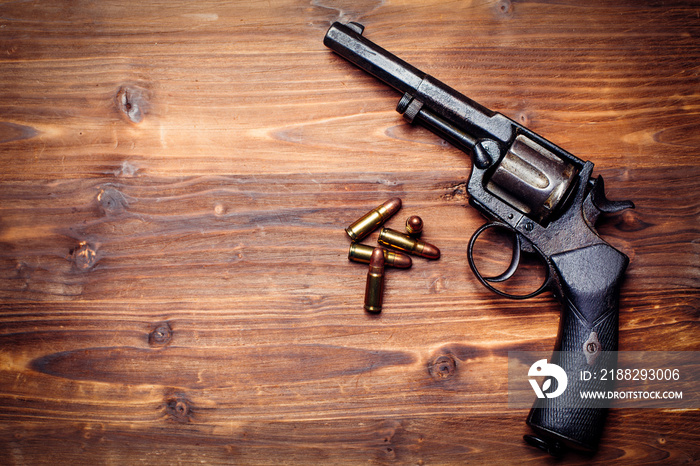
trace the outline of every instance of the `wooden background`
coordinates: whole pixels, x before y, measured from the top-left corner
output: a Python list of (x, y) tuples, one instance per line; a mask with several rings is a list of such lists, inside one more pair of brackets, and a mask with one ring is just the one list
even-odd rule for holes
[[(551, 350), (557, 331), (560, 307), (549, 294), (524, 302), (504, 300), (483, 289), (467, 268), (467, 239), (484, 221), (465, 199), (470, 158), (426, 131), (407, 126), (394, 109), (399, 95), (325, 49), (321, 40), (332, 21), (361, 21), (370, 39), (485, 105), (521, 122), (581, 158), (594, 161), (612, 199), (632, 199), (638, 208), (607, 218), (598, 231), (632, 259), (621, 296), (621, 350), (700, 350), (698, 331), (700, 156), (700, 6), (694, 1), (371, 1), (137, 1), (0, 2), (0, 462), (9, 464), (358, 463), (437, 464), (555, 462), (522, 442), (527, 411), (506, 407), (507, 350)], [(405, 206), (388, 224), (398, 228), (409, 214), (425, 220), (425, 238), (443, 250), (439, 261), (416, 259), (411, 270), (388, 270), (384, 313), (375, 318), (362, 312), (366, 266), (348, 262), (345, 227), (367, 210), (396, 195)], [(698, 410), (613, 410), (597, 456), (568, 455), (569, 462), (682, 463), (700, 460)]]

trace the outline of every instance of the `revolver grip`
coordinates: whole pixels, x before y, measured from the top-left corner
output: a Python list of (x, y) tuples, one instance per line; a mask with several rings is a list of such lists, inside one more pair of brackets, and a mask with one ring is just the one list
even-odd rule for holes
[[(525, 439), (554, 454), (564, 446), (591, 452), (596, 451), (603, 429), (607, 408), (589, 407), (591, 403), (580, 397), (580, 390), (595, 390), (606, 391), (611, 389), (611, 382), (599, 380), (587, 381), (584, 388), (580, 376), (582, 370), (594, 372), (601, 367), (609, 367), (616, 362), (616, 352), (618, 348), (618, 309), (620, 286), (629, 258), (606, 243), (603, 242), (553, 255), (551, 259), (552, 267), (558, 278), (557, 297), (563, 306), (558, 337), (552, 362), (566, 371), (569, 383), (564, 393), (558, 397), (537, 399), (526, 421), (541, 437)], [(600, 406), (599, 399), (596, 406)]]

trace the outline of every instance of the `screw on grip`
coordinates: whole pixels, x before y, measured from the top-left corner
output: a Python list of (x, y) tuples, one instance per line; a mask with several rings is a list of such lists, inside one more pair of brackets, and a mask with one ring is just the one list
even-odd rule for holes
[[(540, 287), (531, 293), (521, 294), (512, 294), (502, 291), (491, 284), (504, 282), (511, 278), (517, 270), (521, 259), (521, 252), (524, 248), (520, 234), (504, 223), (493, 222), (485, 224), (474, 233), (469, 242), (467, 256), (470, 267), (478, 280), (487, 288), (498, 295), (511, 299), (528, 299), (538, 295), (545, 291), (550, 286), (550, 274), (548, 266), (546, 269), (546, 275), (544, 280)], [(503, 230), (513, 236), (513, 249), (510, 264), (504, 272), (495, 276), (486, 277), (479, 271), (474, 258), (474, 250), (476, 242), (481, 235), (489, 229), (496, 229)]]

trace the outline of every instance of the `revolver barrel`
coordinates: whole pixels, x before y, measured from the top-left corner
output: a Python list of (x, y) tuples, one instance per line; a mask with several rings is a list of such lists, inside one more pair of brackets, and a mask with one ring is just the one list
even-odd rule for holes
[(493, 139), (505, 145), (514, 137), (513, 129), (507, 118), (484, 107), (438, 80), (414, 67), (362, 36), (363, 26), (356, 23), (343, 24), (336, 22), (330, 28), (324, 38), (324, 44), (338, 54), (400, 92), (404, 93), (399, 111), (410, 121), (416, 118), (451, 142), (458, 141), (457, 147), (472, 150), (478, 139), (484, 138)]
[(415, 92), (426, 74), (397, 57), (376, 44), (363, 37), (362, 33), (365, 27), (357, 23), (350, 23), (344, 25), (336, 21), (328, 31), (324, 39), (324, 45), (352, 63), (361, 68), (400, 92)]

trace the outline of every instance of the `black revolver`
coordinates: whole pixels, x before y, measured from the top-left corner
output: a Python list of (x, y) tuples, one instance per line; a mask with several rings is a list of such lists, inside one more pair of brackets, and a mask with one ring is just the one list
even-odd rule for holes
[[(563, 307), (553, 361), (565, 370), (572, 386), (581, 369), (594, 370), (596, 362), (600, 363), (618, 349), (618, 307), (620, 284), (630, 259), (598, 236), (593, 226), (601, 213), (613, 213), (635, 206), (629, 201), (616, 202), (605, 199), (603, 177), (592, 178), (593, 163), (581, 160), (511, 119), (487, 109), (434, 78), (424, 73), (363, 37), (364, 27), (357, 23), (342, 24), (335, 22), (324, 37), (324, 44), (341, 56), (402, 93), (397, 110), (408, 122), (420, 124), (472, 156), (473, 166), (468, 185), (469, 202), (490, 220), (471, 237), (468, 249), (469, 264), (479, 281), (494, 292), (511, 298), (526, 299), (549, 288)], [(526, 436), (528, 442), (557, 456), (567, 447), (591, 452), (596, 451), (608, 409), (587, 406), (585, 400), (576, 399), (579, 393), (571, 388), (558, 398), (539, 398), (530, 412), (527, 421), (537, 434)], [(474, 263), (473, 248), (478, 236), (491, 227), (514, 234), (515, 241), (511, 264), (505, 272), (495, 277), (484, 277)], [(514, 296), (497, 289), (492, 283), (508, 280), (518, 267), (521, 251), (539, 255), (546, 265), (547, 275), (541, 287), (532, 293)]]

